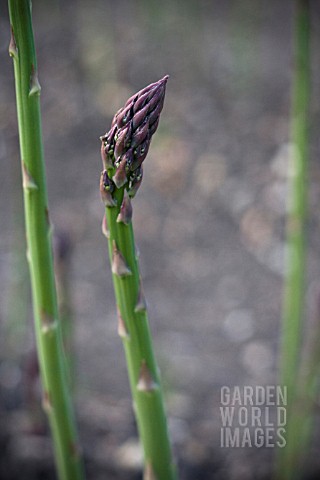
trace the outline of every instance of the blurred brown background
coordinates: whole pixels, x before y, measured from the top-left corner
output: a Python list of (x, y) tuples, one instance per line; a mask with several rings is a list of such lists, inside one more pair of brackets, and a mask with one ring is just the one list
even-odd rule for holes
[[(271, 475), (272, 449), (220, 449), (220, 387), (224, 385), (263, 385), (276, 384), (284, 252), (284, 222), (288, 155), (291, 151), (288, 138), (292, 52), (292, 2), (288, 0), (201, 1), (189, 0), (122, 0), (33, 1), (33, 17), (39, 69), (50, 214), (56, 232), (63, 232), (71, 242), (68, 274), (73, 310), (73, 341), (76, 354), (75, 393), (80, 432), (89, 479), (141, 479), (138, 449), (122, 347), (116, 331), (115, 307), (106, 244), (101, 232), (103, 209), (99, 196), (98, 181), (101, 168), (99, 136), (109, 129), (112, 115), (137, 90), (169, 73), (166, 100), (159, 127), (146, 161), (144, 182), (133, 204), (135, 233), (141, 256), (141, 265), (154, 340), (165, 387), (173, 441), (182, 479), (267, 479)], [(39, 387), (37, 383), (28, 273), (25, 258), (20, 170), (12, 63), (7, 53), (9, 26), (6, 1), (0, 0), (0, 149), (1, 171), (0, 206), (1, 225), (0, 246), (0, 338), (1, 439), (0, 479), (54, 478), (50, 445), (37, 404)], [(320, 287), (320, 211), (319, 121), (320, 107), (319, 5), (313, 1), (313, 81), (309, 250), (308, 305), (310, 326), (320, 315), (316, 308)], [(319, 458), (310, 461), (310, 474), (319, 468)]]

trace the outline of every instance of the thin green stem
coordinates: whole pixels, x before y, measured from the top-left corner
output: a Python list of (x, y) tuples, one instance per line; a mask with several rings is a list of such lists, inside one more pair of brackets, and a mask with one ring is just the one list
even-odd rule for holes
[(293, 152), (289, 169), (289, 199), (287, 219), (286, 273), (284, 302), (283, 306), (281, 362), (280, 374), (282, 383), (288, 387), (287, 430), (287, 446), (279, 454), (278, 474), (283, 478), (293, 478), (294, 466), (294, 453), (291, 447), (292, 436), (299, 436), (299, 432), (291, 428), (290, 423), (294, 416), (294, 404), (299, 396), (298, 387), (298, 376), (300, 368), (303, 327), (303, 320), (305, 301), (306, 231), (308, 188), (308, 112), (310, 89), (310, 50), (309, 46), (310, 28), (309, 0), (295, 0), (294, 54), (295, 58), (293, 78), (291, 128), (291, 138), (293, 146)]
[[(172, 461), (170, 444), (168, 435), (166, 417), (163, 402), (159, 372), (154, 355), (146, 308), (142, 300), (141, 282), (131, 221), (128, 225), (117, 221), (124, 193), (124, 188), (117, 190), (115, 196), (118, 206), (106, 208), (106, 216), (109, 229), (108, 239), (110, 260), (113, 268), (113, 280), (119, 318), (119, 333), (123, 340), (130, 382), (138, 428), (144, 452), (146, 470), (145, 479), (171, 480), (175, 478), (175, 471)], [(114, 267), (120, 254), (131, 274), (119, 274)]]
[(62, 342), (61, 328), (59, 320), (53, 269), (51, 241), (51, 229), (48, 215), (45, 171), (43, 153), (40, 108), (40, 86), (37, 79), (37, 66), (32, 26), (30, 0), (9, 0), (9, 9), (12, 34), (9, 50), (14, 62), (14, 67), (23, 182), (25, 217), (28, 256), (31, 278), (37, 347), (43, 388), (43, 405), (48, 417), (52, 433), (57, 468), (60, 480), (77, 480), (83, 478), (73, 411), (69, 396)]

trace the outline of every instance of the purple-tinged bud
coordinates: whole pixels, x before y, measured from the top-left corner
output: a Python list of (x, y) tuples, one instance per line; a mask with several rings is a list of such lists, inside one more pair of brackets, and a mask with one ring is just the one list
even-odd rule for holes
[(149, 149), (150, 143), (149, 139), (147, 139), (144, 143), (138, 146), (134, 151), (134, 159), (130, 166), (130, 169), (132, 172), (139, 168), (146, 157)]
[(141, 391), (142, 392), (151, 392), (159, 388), (158, 384), (154, 380), (145, 360), (143, 360), (141, 365), (138, 382), (137, 386), (137, 390)]
[(111, 130), (104, 135), (100, 137), (101, 143), (102, 141), (101, 150), (101, 157), (104, 168), (105, 169), (112, 168), (114, 167), (113, 163), (114, 155), (115, 141), (115, 137), (117, 130), (116, 124), (115, 126), (111, 128)]
[(158, 119), (163, 108), (163, 102), (159, 103), (158, 104), (152, 112), (151, 111), (148, 117), (148, 121), (150, 125), (154, 124), (157, 119)]
[(102, 140), (101, 149), (101, 157), (104, 169), (112, 168), (113, 166), (112, 160), (111, 159), (107, 152), (108, 152), (108, 147), (106, 147), (104, 142)]
[[(145, 93), (148, 92), (154, 88), (159, 82), (160, 81), (161, 83), (161, 80), (156, 81), (158, 82), (151, 83), (138, 92), (133, 95), (127, 100), (125, 106), (129, 105), (130, 102), (136, 101), (136, 99)], [(169, 75), (166, 75), (167, 79), (169, 78)]]
[(115, 140), (115, 136), (117, 132), (117, 127), (115, 124), (108, 133), (106, 137), (106, 141), (108, 145), (112, 146), (113, 145)]
[(135, 102), (138, 98), (139, 97), (145, 93), (148, 92), (153, 89), (158, 82), (153, 82), (155, 83), (150, 84), (132, 96), (128, 99), (125, 105), (125, 108), (130, 103)]
[(115, 174), (112, 178), (117, 188), (120, 188), (127, 183), (127, 168), (126, 159), (124, 158), (125, 159), (121, 159), (120, 163), (117, 169), (116, 170)]
[(142, 182), (143, 174), (143, 169), (144, 168), (140, 167), (134, 172), (134, 175), (132, 179), (130, 180), (129, 185), (128, 194), (130, 198), (134, 198)]
[(121, 113), (123, 111), (124, 107), (121, 107), (116, 113), (113, 118), (111, 125), (111, 128), (115, 126), (117, 122), (117, 118)]
[(101, 154), (104, 167), (107, 171), (113, 168), (113, 180), (117, 188), (122, 188), (125, 184), (131, 198), (134, 196), (140, 185), (142, 177), (142, 172), (141, 165), (147, 155), (152, 136), (156, 131), (159, 121), (159, 116), (163, 107), (166, 86), (168, 75), (164, 78), (146, 87), (128, 99), (124, 107), (119, 110), (114, 117), (112, 123), (111, 130), (105, 135), (101, 139), (103, 143)]
[(135, 132), (133, 134), (131, 142), (131, 147), (133, 148), (141, 144), (145, 140), (148, 135), (149, 127), (148, 123), (146, 122), (137, 128)]
[(130, 103), (128, 106), (122, 109), (116, 118), (116, 122), (118, 129), (120, 129), (129, 122), (132, 118), (133, 117), (132, 106)]
[(159, 98), (164, 97), (166, 84), (169, 77), (167, 74), (163, 79), (159, 80), (159, 81), (149, 85), (149, 86), (137, 93), (137, 98), (134, 102), (134, 113), (135, 113), (146, 105), (147, 102), (152, 104), (151, 109), (157, 101), (157, 100), (152, 101), (153, 97), (159, 93)]
[(135, 113), (147, 105), (148, 101), (153, 95), (156, 88), (155, 86), (154, 89), (139, 96), (136, 101), (133, 105), (133, 109), (134, 113)]
[(146, 117), (149, 110), (149, 105), (146, 105), (146, 106), (134, 114), (132, 121), (133, 126), (133, 130), (135, 130), (142, 124)]
[(116, 205), (116, 201), (112, 198), (112, 193), (114, 189), (114, 185), (112, 181), (109, 178), (106, 170), (105, 170), (101, 172), (100, 181), (100, 191), (101, 199), (105, 206), (108, 207), (112, 207)]
[(150, 135), (151, 137), (155, 132), (157, 130), (160, 118), (158, 117), (154, 123), (150, 126), (150, 131), (149, 129)]
[(110, 193), (112, 193), (114, 189), (114, 186), (111, 180), (109, 179), (108, 174), (106, 170), (105, 170), (101, 172), (101, 180), (103, 184), (103, 187), (105, 191), (110, 191)]
[(132, 208), (131, 201), (127, 193), (125, 193), (124, 196), (121, 206), (120, 211), (117, 217), (117, 222), (119, 223), (123, 223), (126, 225), (130, 224), (130, 223), (132, 219)]
[(159, 88), (155, 93), (148, 103), (149, 109), (148, 111), (151, 112), (159, 103), (163, 102), (164, 96), (164, 87), (159, 87)]
[(122, 254), (118, 249), (115, 241), (113, 239), (113, 243), (112, 264), (112, 272), (116, 275), (121, 277), (131, 275), (132, 273), (130, 269), (127, 265), (125, 260)]
[(132, 164), (134, 160), (134, 152), (132, 148), (131, 148), (121, 156), (121, 161), (125, 159), (126, 165), (126, 171), (129, 172)]
[(115, 147), (114, 154), (116, 161), (118, 161), (121, 155), (125, 152), (126, 144), (128, 142), (128, 138), (129, 126), (127, 126), (122, 129), (118, 130), (118, 134), (115, 139)]

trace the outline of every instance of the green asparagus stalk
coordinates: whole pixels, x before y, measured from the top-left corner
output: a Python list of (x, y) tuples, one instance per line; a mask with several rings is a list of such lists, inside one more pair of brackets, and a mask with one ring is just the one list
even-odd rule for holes
[(287, 268), (283, 317), (282, 381), (289, 389), (293, 389), (298, 365), (301, 343), (302, 318), (304, 305), (305, 289), (306, 226), (308, 191), (307, 187), (308, 165), (308, 113), (310, 82), (309, 47), (309, 15), (308, 0), (296, 0), (295, 51), (295, 67), (293, 83), (291, 135), (293, 146), (293, 152), (289, 168), (290, 176), (288, 213), (287, 218)]
[(291, 138), (294, 147), (289, 170), (289, 201), (287, 219), (287, 247), (285, 293), (283, 307), (281, 361), (280, 374), (282, 383), (287, 386), (288, 395), (287, 418), (287, 446), (278, 455), (278, 475), (280, 479), (293, 478), (294, 473), (296, 440), (293, 438), (300, 434), (294, 427), (295, 408), (299, 408), (297, 402), (300, 396), (299, 387), (299, 375), (301, 359), (301, 353), (305, 299), (306, 232), (308, 189), (308, 112), (310, 89), (310, 50), (309, 46), (310, 26), (309, 0), (295, 0), (294, 54), (295, 58), (292, 95)]
[(101, 137), (101, 152), (104, 169), (101, 174), (100, 185), (101, 198), (106, 208), (103, 224), (103, 231), (108, 240), (109, 254), (112, 269), (113, 281), (118, 312), (118, 332), (123, 341), (138, 428), (144, 452), (145, 466), (145, 480), (171, 480), (175, 478), (175, 471), (172, 460), (158, 367), (155, 359), (149, 326), (145, 300), (142, 287), (132, 225), (132, 209), (131, 200), (135, 195), (141, 183), (142, 177), (142, 164), (147, 154), (152, 136), (156, 130), (164, 100), (167, 77), (163, 79), (145, 88), (130, 98), (114, 117), (110, 131)]
[(68, 390), (65, 360), (63, 352), (61, 328), (59, 320), (53, 269), (51, 241), (51, 231), (48, 213), (40, 111), (40, 87), (37, 74), (37, 65), (32, 26), (30, 0), (9, 0), (9, 10), (12, 33), (9, 52), (13, 59), (15, 80), (23, 185), (27, 248), (27, 256), (29, 263), (32, 288), (37, 348), (43, 389), (43, 406), (48, 416), (52, 433), (57, 470), (60, 480), (77, 480), (83, 478), (81, 457), (80, 459), (74, 416)]

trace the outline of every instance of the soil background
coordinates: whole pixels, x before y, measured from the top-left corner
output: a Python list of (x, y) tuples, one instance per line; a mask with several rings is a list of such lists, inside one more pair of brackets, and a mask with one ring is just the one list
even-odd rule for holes
[[(75, 402), (88, 479), (141, 479), (141, 453), (138, 444), (122, 347), (116, 328), (115, 304), (105, 238), (101, 234), (102, 207), (98, 185), (101, 168), (99, 136), (109, 130), (112, 116), (132, 94), (169, 73), (165, 106), (146, 161), (142, 186), (133, 203), (133, 220), (154, 342), (164, 384), (173, 446), (182, 480), (240, 479), (270, 479), (275, 448), (220, 448), (220, 396), (221, 386), (276, 385), (284, 264), (284, 227), (288, 159), (290, 154), (289, 123), (292, 52), (293, 1), (285, 0), (202, 1), (108, 0), (33, 1), (33, 18), (37, 49), (50, 213), (56, 240), (67, 255), (65, 270), (72, 307), (71, 342), (75, 353), (74, 372)], [(0, 150), (1, 172), (0, 203), (1, 228), (0, 243), (0, 390), (0, 479), (55, 479), (50, 441), (40, 405), (40, 388), (37, 375), (28, 272), (25, 257), (20, 165), (12, 62), (7, 53), (10, 32), (6, 2), (0, 0)], [(308, 227), (308, 257), (306, 342), (319, 321), (320, 267), (320, 167), (319, 163), (320, 73), (320, 11), (318, 2), (312, 1), (312, 35), (313, 91), (311, 106), (310, 213)], [(320, 474), (320, 459), (314, 447), (320, 442), (317, 421), (306, 476)]]

